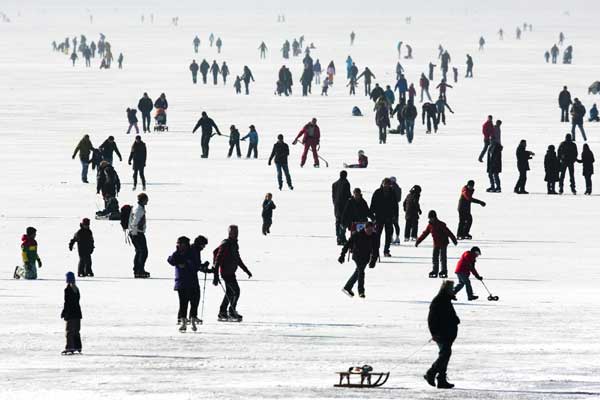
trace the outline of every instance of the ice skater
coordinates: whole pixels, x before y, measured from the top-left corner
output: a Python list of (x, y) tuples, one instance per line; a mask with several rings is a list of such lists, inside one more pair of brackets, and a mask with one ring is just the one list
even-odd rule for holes
[[(415, 242), (415, 248), (430, 234), (431, 234), (433, 241), (433, 251), (432, 258), (433, 268), (429, 275), (430, 278), (447, 278), (447, 248), (451, 239), (455, 246), (457, 245), (457, 240), (454, 234), (447, 228), (446, 224), (437, 218), (437, 214), (435, 210), (430, 210), (428, 214), (429, 223), (426, 228)], [(441, 263), (441, 271), (440, 268), (440, 261)]]
[(270, 234), (270, 228), (272, 224), (272, 217), (273, 211), (276, 207), (275, 203), (272, 200), (272, 193), (267, 193), (264, 200), (262, 204), (262, 214), (261, 214), (263, 222), (262, 227), (262, 234), (265, 235)]
[(343, 288), (342, 291), (350, 297), (354, 297), (353, 287), (358, 281), (358, 293), (360, 298), (365, 298), (365, 289), (364, 284), (366, 267), (374, 268), (379, 256), (379, 241), (372, 222), (366, 222), (363, 229), (352, 234), (350, 238), (343, 247), (338, 260), (340, 264), (344, 263), (347, 252), (351, 249), (353, 259), (356, 265), (356, 269)]
[(88, 218), (84, 218), (80, 224), (80, 228), (69, 242), (69, 250), (72, 251), (76, 242), (77, 245), (79, 258), (78, 271), (78, 277), (94, 277), (94, 274), (92, 270), (92, 261), (91, 256), (95, 248), (93, 234), (90, 228), (90, 221)]
[(66, 343), (65, 348), (62, 352), (63, 355), (74, 354), (74, 352), (82, 353), (82, 346), (80, 332), (82, 314), (80, 306), (80, 292), (75, 282), (75, 276), (73, 272), (66, 272), (66, 281), (67, 285), (64, 291), (64, 305), (61, 314), (61, 318), (65, 320), (65, 329)]
[(469, 251), (465, 251), (462, 255), (457, 264), (455, 272), (459, 282), (454, 289), (455, 296), (463, 287), (466, 287), (467, 295), (469, 301), (477, 300), (478, 296), (474, 295), (469, 277), (472, 273), (477, 280), (483, 281), (483, 277), (478, 273), (475, 267), (476, 260), (481, 254), (479, 247), (474, 246)]

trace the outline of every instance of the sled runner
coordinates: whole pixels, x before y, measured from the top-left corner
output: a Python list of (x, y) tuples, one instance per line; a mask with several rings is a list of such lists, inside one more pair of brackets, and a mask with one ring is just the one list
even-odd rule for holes
[[(361, 367), (350, 367), (346, 372), (337, 372), (339, 375), (339, 383), (334, 385), (334, 387), (365, 388), (370, 388), (383, 386), (387, 381), (391, 372), (372, 372), (373, 368), (367, 364)], [(351, 383), (350, 381), (350, 376), (360, 376), (360, 383)]]

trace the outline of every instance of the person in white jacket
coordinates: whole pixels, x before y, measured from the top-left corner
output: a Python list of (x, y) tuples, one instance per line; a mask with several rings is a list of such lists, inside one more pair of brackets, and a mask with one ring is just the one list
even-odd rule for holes
[(145, 270), (145, 265), (148, 255), (148, 249), (145, 235), (146, 227), (146, 214), (145, 207), (148, 202), (148, 197), (145, 193), (141, 193), (137, 196), (138, 200), (138, 204), (132, 211), (129, 218), (128, 231), (129, 229), (129, 236), (135, 249), (134, 264), (134, 278), (150, 278), (150, 273)]

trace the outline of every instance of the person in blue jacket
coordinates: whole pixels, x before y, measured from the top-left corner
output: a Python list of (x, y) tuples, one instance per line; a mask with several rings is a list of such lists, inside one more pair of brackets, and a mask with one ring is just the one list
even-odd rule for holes
[(393, 106), (395, 102), (395, 97), (394, 92), (391, 88), (389, 84), (388, 86), (387, 84), (386, 89), (384, 92), (384, 95), (391, 109)]
[(349, 55), (346, 60), (346, 67), (347, 75), (347, 79), (350, 79), (351, 75), (351, 71), (353, 63), (353, 61), (350, 55)]
[(254, 158), (258, 158), (257, 157), (258, 133), (257, 133), (254, 125), (250, 125), (249, 128), (250, 130), (248, 134), (244, 136), (241, 140), (243, 141), (247, 139), (248, 138), (249, 139), (249, 143), (247, 155), (247, 158), (250, 158), (252, 153), (254, 153)]
[(406, 93), (408, 89), (408, 84), (406, 79), (404, 75), (402, 74), (398, 80), (396, 84), (394, 89), (399, 91), (399, 95), (401, 100), (406, 100)]
[(589, 122), (600, 122), (599, 114), (598, 109), (596, 104), (595, 103), (589, 111)]

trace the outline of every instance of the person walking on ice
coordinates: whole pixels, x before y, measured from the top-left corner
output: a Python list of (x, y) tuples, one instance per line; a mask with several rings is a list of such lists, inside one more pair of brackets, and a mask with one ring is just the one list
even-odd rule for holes
[(82, 315), (80, 304), (80, 294), (79, 289), (76, 285), (75, 280), (75, 276), (73, 272), (66, 272), (66, 281), (67, 285), (64, 291), (64, 305), (61, 314), (61, 318), (65, 320), (65, 329), (66, 343), (65, 348), (62, 352), (63, 355), (74, 354), (74, 352), (81, 353), (82, 349), (80, 330)]
[(78, 277), (94, 276), (92, 269), (92, 261), (91, 256), (95, 248), (93, 235), (90, 226), (90, 220), (87, 218), (83, 218), (79, 229), (69, 243), (69, 250), (72, 251), (75, 243), (77, 243), (79, 257), (78, 272)]
[(288, 165), (289, 147), (284, 141), (284, 137), (281, 133), (277, 137), (277, 141), (274, 145), (270, 156), (268, 162), (269, 166), (274, 159), (277, 173), (277, 178), (279, 190), (281, 190), (283, 183), (282, 172), (285, 174), (286, 182), (290, 190), (294, 189), (293, 187)]
[(365, 290), (364, 283), (366, 267), (374, 268), (379, 257), (379, 241), (372, 222), (366, 222), (363, 229), (354, 233), (344, 245), (338, 260), (340, 264), (344, 263), (347, 252), (351, 249), (352, 253), (352, 258), (356, 265), (356, 269), (345, 285), (342, 291), (350, 297), (354, 297), (354, 293), (352, 290), (358, 280), (358, 289), (359, 297), (365, 298)]
[(272, 200), (272, 193), (267, 193), (264, 200), (262, 204), (262, 214), (261, 214), (263, 222), (262, 227), (262, 231), (263, 235), (270, 234), (270, 228), (272, 224), (272, 217), (273, 211), (276, 207), (275, 203)]

